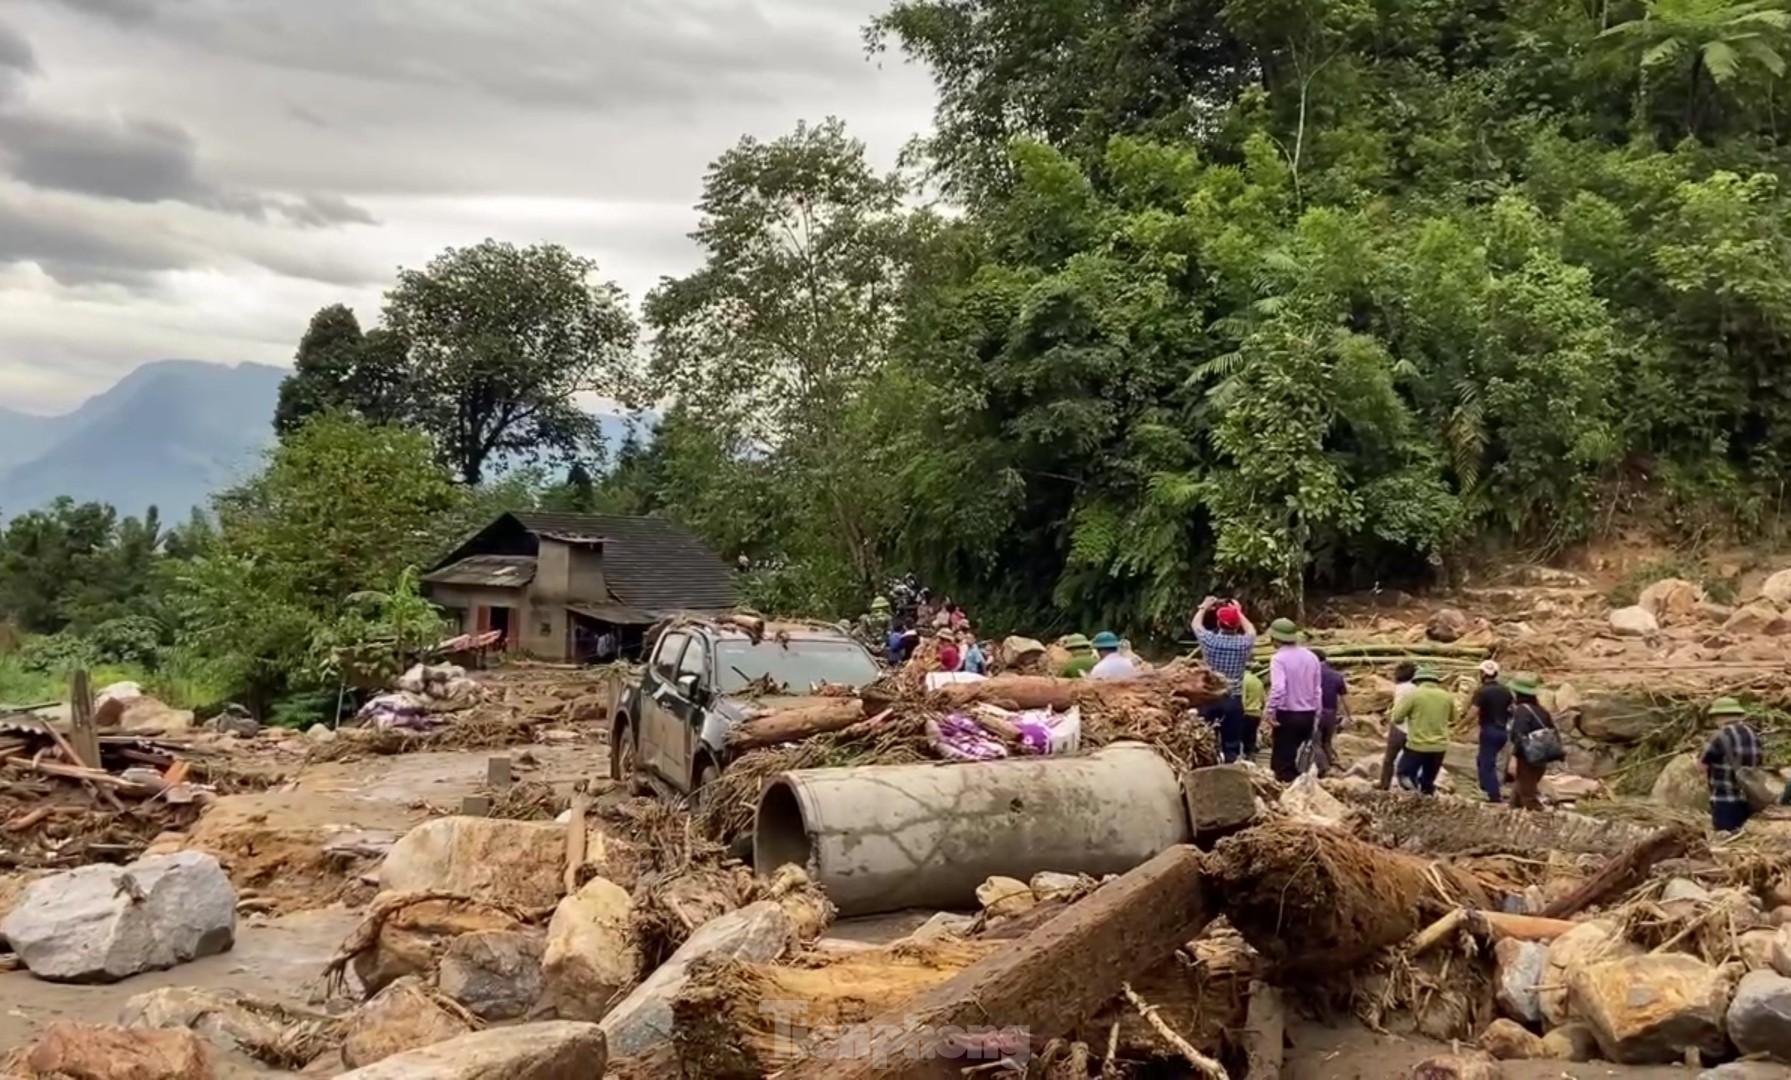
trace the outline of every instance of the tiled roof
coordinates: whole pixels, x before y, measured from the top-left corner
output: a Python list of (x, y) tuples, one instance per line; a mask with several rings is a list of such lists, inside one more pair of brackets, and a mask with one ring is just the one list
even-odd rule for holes
[(512, 514), (517, 521), (536, 535), (565, 535), (602, 538), (604, 578), (615, 597), (628, 606), (652, 612), (725, 610), (736, 605), (734, 572), (691, 532), (664, 518), (527, 512)]
[(505, 588), (525, 586), (533, 580), (536, 568), (536, 560), (533, 556), (473, 555), (422, 576), (422, 580), (433, 584), (497, 587)]

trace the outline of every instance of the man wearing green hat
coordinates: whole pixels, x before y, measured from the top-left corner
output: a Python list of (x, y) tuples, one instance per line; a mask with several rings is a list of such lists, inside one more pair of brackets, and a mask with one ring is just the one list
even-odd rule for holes
[(1071, 658), (1062, 668), (1059, 673), (1063, 678), (1083, 678), (1091, 671), (1097, 662), (1093, 645), (1086, 635), (1079, 633), (1074, 633), (1063, 639), (1062, 644), (1070, 653)]
[(1414, 678), (1415, 688), (1395, 706), (1390, 719), (1395, 726), (1402, 726), (1406, 732), (1406, 744), (1397, 764), (1401, 786), (1429, 795), (1434, 794), (1435, 782), (1443, 764), (1451, 729), (1459, 715), (1459, 707), (1453, 694), (1439, 686), (1437, 673), (1429, 667), (1420, 667)]
[(1541, 680), (1533, 674), (1517, 674), (1510, 680), (1509, 690), (1512, 696), (1509, 712), (1508, 729), (1509, 742), (1514, 748), (1512, 759), (1514, 782), (1511, 799), (1514, 808), (1529, 810), (1542, 810), (1539, 785), (1547, 769), (1547, 761), (1531, 761), (1526, 752), (1526, 745), (1534, 733), (1544, 728), (1555, 728), (1555, 721), (1539, 700)]
[(1092, 645), (1100, 659), (1088, 673), (1088, 678), (1092, 680), (1127, 680), (1137, 677), (1137, 668), (1131, 658), (1122, 653), (1122, 640), (1112, 631), (1102, 631), (1095, 636)]
[(1270, 687), (1264, 716), (1272, 731), (1271, 766), (1276, 778), (1284, 783), (1291, 783), (1299, 774), (1298, 760), (1300, 748), (1312, 738), (1322, 701), (1322, 667), (1316, 655), (1302, 644), (1298, 627), (1290, 619), (1280, 618), (1270, 624), (1269, 634), (1276, 647), (1270, 666)]
[(1751, 816), (1753, 810), (1739, 776), (1741, 768), (1759, 768), (1762, 756), (1758, 735), (1748, 722), (1746, 710), (1737, 699), (1726, 697), (1712, 703), (1707, 713), (1722, 726), (1708, 742), (1700, 758), (1708, 778), (1713, 828), (1721, 833), (1739, 830)]
[(869, 646), (882, 648), (891, 629), (891, 603), (886, 597), (878, 596), (872, 602), (867, 612), (858, 618), (855, 629), (855, 635), (860, 642)]

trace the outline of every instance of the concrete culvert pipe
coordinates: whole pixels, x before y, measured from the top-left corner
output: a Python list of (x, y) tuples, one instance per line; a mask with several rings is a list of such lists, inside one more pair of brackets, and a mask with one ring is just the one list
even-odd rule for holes
[(1096, 875), (1123, 873), (1191, 837), (1181, 787), (1173, 768), (1153, 750), (1140, 744), (1115, 744), (1086, 757), (1033, 758), (946, 765), (874, 766), (790, 771), (774, 777), (762, 794), (755, 821), (754, 855), (757, 872), (768, 876), (785, 864), (802, 865), (846, 917), (912, 908), (975, 907), (975, 889), (997, 874), (1023, 880), (1045, 870)]

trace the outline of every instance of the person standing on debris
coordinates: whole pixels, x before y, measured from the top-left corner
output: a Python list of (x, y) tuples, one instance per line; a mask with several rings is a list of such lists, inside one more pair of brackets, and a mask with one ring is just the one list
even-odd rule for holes
[(891, 667), (900, 667), (910, 659), (918, 644), (919, 636), (917, 632), (909, 628), (898, 619), (892, 625), (886, 639), (886, 658)]
[(1450, 732), (1459, 716), (1459, 707), (1453, 694), (1438, 685), (1438, 675), (1428, 668), (1419, 668), (1414, 677), (1416, 688), (1395, 706), (1392, 716), (1393, 723), (1405, 725), (1406, 742), (1400, 757), (1398, 771), (1401, 785), (1431, 796), (1443, 764)]
[[(1512, 679), (1508, 693), (1509, 739), (1513, 747), (1514, 781), (1511, 802), (1516, 809), (1542, 810), (1539, 786), (1550, 761), (1566, 756), (1557, 733), (1551, 742), (1534, 738), (1540, 731), (1555, 731), (1555, 722), (1538, 697), (1541, 687), (1540, 680), (1535, 675), (1519, 674)], [(1480, 769), (1484, 786), (1487, 766), (1483, 749), (1480, 761)], [(1484, 709), (1481, 714), (1482, 726), (1486, 723)], [(1477, 693), (1476, 706), (1481, 703)]]
[(874, 598), (867, 612), (859, 617), (857, 627), (857, 635), (862, 643), (871, 644), (885, 641), (891, 625), (891, 605), (889, 600), (882, 596)]
[(1511, 716), (1514, 696), (1512, 691), (1499, 682), (1500, 667), (1496, 660), (1487, 659), (1479, 667), (1481, 682), (1472, 699), (1468, 713), (1470, 724), (1477, 723), (1478, 733), (1477, 773), (1480, 786), (1488, 801), (1495, 803), (1501, 802), (1500, 755), (1510, 741)]
[[(1229, 683), (1228, 695), (1205, 710), (1204, 717), (1218, 726), (1222, 757), (1225, 762), (1237, 761), (1247, 751), (1253, 755), (1254, 738), (1246, 722), (1245, 682), (1257, 637), (1255, 628), (1236, 601), (1220, 602), (1216, 597), (1208, 596), (1192, 615), (1191, 626), (1205, 664)], [(1208, 628), (1206, 621), (1210, 612), (1217, 629)], [(1260, 721), (1261, 706), (1256, 713)]]
[(1123, 653), (1121, 639), (1112, 631), (1101, 631), (1093, 638), (1092, 645), (1099, 659), (1087, 675), (1090, 680), (1125, 680), (1135, 678), (1138, 673), (1133, 660)]
[(1700, 758), (1708, 777), (1713, 828), (1720, 833), (1740, 830), (1754, 812), (1739, 774), (1740, 769), (1760, 767), (1762, 757), (1758, 734), (1747, 721), (1746, 710), (1736, 698), (1724, 697), (1713, 702), (1708, 711), (1709, 715), (1723, 725), (1705, 746)]
[(941, 670), (945, 672), (957, 672), (961, 670), (962, 656), (955, 633), (948, 628), (942, 628), (937, 631), (939, 646), (938, 656)]
[(970, 627), (966, 625), (961, 632), (962, 648), (963, 656), (961, 670), (965, 672), (980, 675), (986, 675), (988, 666), (986, 653), (979, 643)]
[(1313, 737), (1322, 701), (1322, 667), (1316, 655), (1301, 643), (1298, 627), (1289, 619), (1281, 618), (1271, 624), (1269, 632), (1276, 648), (1270, 666), (1270, 682), (1265, 718), (1272, 731), (1271, 767), (1277, 779), (1284, 783), (1290, 783), (1298, 777), (1298, 758), (1301, 747)]
[(1069, 651), (1071, 658), (1060, 671), (1061, 676), (1067, 678), (1083, 678), (1092, 670), (1098, 661), (1092, 643), (1085, 634), (1075, 633), (1065, 638), (1061, 644)]
[(1329, 775), (1336, 768), (1338, 761), (1334, 740), (1342, 722), (1349, 719), (1348, 691), (1347, 680), (1343, 673), (1330, 663), (1325, 652), (1319, 650), (1314, 652), (1321, 665), (1321, 704), (1317, 730), (1314, 741), (1314, 758), (1321, 776)]
[[(1391, 786), (1398, 762), (1406, 744), (1407, 734), (1404, 725), (1389, 718), (1388, 730), (1379, 786), (1379, 790), (1388, 790)], [(1410, 661), (1403, 661), (1394, 668), (1393, 706), (1396, 711), (1398, 705), (1416, 689), (1415, 677), (1418, 669), (1416, 664)]]

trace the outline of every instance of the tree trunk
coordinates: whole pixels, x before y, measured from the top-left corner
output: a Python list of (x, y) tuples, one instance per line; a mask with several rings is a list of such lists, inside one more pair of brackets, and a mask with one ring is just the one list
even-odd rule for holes
[(1171, 697), (1184, 708), (1196, 708), (1218, 701), (1228, 690), (1223, 679), (1200, 664), (1179, 662), (1129, 680), (1101, 680), (1065, 679), (1046, 676), (1002, 675), (980, 682), (946, 685), (933, 694), (934, 701), (947, 708), (960, 708), (980, 702), (1026, 709), (1050, 708), (1062, 711), (1074, 706), (1109, 706), (1144, 697)]
[(1435, 911), (1454, 906), (1489, 907), (1491, 899), (1477, 880), (1444, 864), (1372, 845), (1340, 830), (1284, 820), (1266, 824), (1221, 841), (1208, 862), (1208, 878), (1215, 895), (1224, 897), (1224, 913), (1246, 940), (1273, 966), (1292, 976), (1336, 973), (1366, 960), (1381, 949), (1399, 944), (1424, 927)]
[(1282, 1075), (1285, 1031), (1285, 1009), (1280, 988), (1258, 981), (1251, 984), (1243, 1042), (1246, 1056), (1246, 1071), (1244, 1080), (1279, 1080)]
[(1549, 917), (1564, 918), (1596, 904), (1641, 879), (1656, 862), (1685, 855), (1698, 840), (1697, 834), (1686, 826), (1669, 826), (1637, 842), (1570, 894), (1560, 898), (1545, 907), (1542, 914)]
[(904, 1003), (892, 1005), (853, 1036), (819, 1045), (806, 1059), (782, 1073), (785, 1080), (867, 1080), (896, 1077), (957, 1077), (964, 1066), (994, 1061), (1012, 1051), (1014, 1039), (1030, 1039), (1036, 1046), (1069, 1032), (1119, 993), (1123, 984), (1141, 976), (1198, 934), (1216, 913), (1205, 892), (1201, 853), (1191, 847), (1177, 846), (1096, 891), (1047, 924)]
[(842, 698), (837, 700), (771, 713), (751, 719), (733, 729), (728, 740), (729, 750), (736, 754), (841, 730), (865, 719), (863, 701), (856, 698)]

